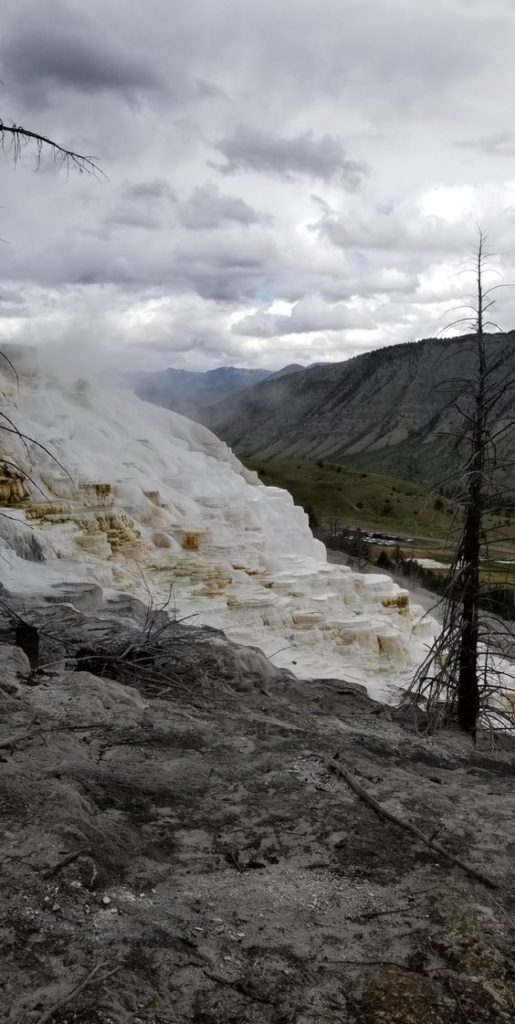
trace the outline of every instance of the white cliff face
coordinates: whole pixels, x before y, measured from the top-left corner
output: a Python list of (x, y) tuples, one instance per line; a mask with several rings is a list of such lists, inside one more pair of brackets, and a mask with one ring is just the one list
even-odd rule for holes
[[(345, 567), (327, 564), (325, 547), (311, 536), (306, 515), (284, 490), (262, 486), (255, 475), (244, 468), (229, 449), (207, 429), (176, 414), (142, 402), (130, 392), (97, 390), (82, 381), (66, 386), (27, 367), (18, 386), (8, 368), (0, 374), (0, 408), (26, 437), (21, 440), (10, 432), (0, 431), (0, 468), (4, 459), (4, 476), (0, 484), (0, 580), (9, 591), (44, 593), (67, 581), (94, 580), (105, 588), (131, 591), (162, 604), (167, 598), (178, 616), (222, 628), (233, 640), (261, 647), (277, 666), (288, 667), (300, 676), (341, 678), (366, 684), (371, 695), (386, 698), (409, 679), (432, 634), (433, 623), (409, 603), (408, 595), (384, 576), (355, 574)], [(9, 460), (17, 463), (30, 478), (21, 483)]]

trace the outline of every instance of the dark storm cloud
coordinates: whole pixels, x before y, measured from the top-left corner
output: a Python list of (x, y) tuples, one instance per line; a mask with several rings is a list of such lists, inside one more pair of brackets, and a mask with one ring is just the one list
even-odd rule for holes
[(155, 179), (126, 184), (122, 187), (120, 200), (106, 219), (108, 224), (154, 230), (164, 230), (170, 227), (172, 222), (171, 210), (177, 202), (177, 194), (166, 179)]
[(18, 291), (11, 289), (0, 288), (0, 307), (4, 307), (8, 306), (15, 307), (21, 307), (25, 305), (25, 299), (21, 291)]
[[(3, 0), (0, 75), (5, 84), (0, 113), (76, 149), (96, 155), (107, 178), (101, 182), (66, 174), (47, 158), (37, 175), (28, 150), (15, 168), (7, 155), (0, 162), (0, 233), (4, 290), (12, 296), (0, 300), (0, 339), (68, 339), (71, 352), (91, 335), (107, 348), (113, 342), (131, 352), (171, 352), (193, 368), (226, 359), (260, 366), (343, 357), (366, 348), (431, 334), (449, 306), (458, 304), (469, 285), (455, 273), (474, 241), (474, 223), (482, 223), (494, 248), (506, 253), (506, 281), (514, 277), (515, 179), (511, 98), (515, 89), (513, 0), (316, 0), (261, 0), (257, 5), (234, 0), (145, 1), (108, 0)], [(512, 310), (504, 290), (502, 309)]]
[(195, 291), (206, 299), (227, 302), (249, 301), (258, 293), (274, 287), (274, 278), (279, 271), (276, 243), (271, 236), (256, 228), (241, 230), (234, 228), (223, 231), (194, 232), (190, 237), (186, 236), (176, 247), (171, 256), (174, 278), (182, 280), (185, 287)]
[(10, 289), (6, 289), (0, 288), (0, 317), (8, 319), (14, 317), (26, 317), (30, 314), (25, 298), (21, 292)]
[(177, 198), (176, 193), (167, 180), (161, 179), (155, 179), (153, 180), (143, 181), (132, 183), (125, 185), (122, 191), (122, 197), (132, 202), (148, 202), (152, 203), (158, 201), (175, 202)]
[(198, 78), (194, 80), (194, 86), (196, 94), (199, 98), (214, 98), (227, 100), (228, 98), (226, 93), (219, 85), (202, 78)]
[(3, 76), (11, 87), (39, 102), (50, 92), (65, 89), (92, 94), (109, 90), (133, 97), (141, 91), (162, 89), (163, 80), (148, 57), (129, 51), (116, 40), (103, 37), (100, 25), (77, 16), (72, 16), (62, 7), (57, 8), (58, 18), (48, 19), (48, 9), (44, 4), (39, 14), (35, 8), (29, 21), (23, 21), (5, 34), (1, 49)]
[(196, 188), (188, 199), (179, 206), (179, 217), (182, 224), (187, 228), (195, 230), (216, 228), (226, 223), (238, 223), (244, 225), (248, 225), (266, 222), (271, 219), (267, 215), (258, 213), (243, 199), (237, 196), (222, 195), (216, 187), (210, 184)]
[[(4, 261), (4, 277), (16, 281), (24, 278), (34, 286), (52, 288), (82, 286), (114, 286), (137, 299), (142, 291), (153, 288), (160, 294), (173, 295), (180, 303), (180, 297), (192, 293), (222, 302), (247, 302), (264, 289), (273, 289), (281, 271), (276, 242), (271, 229), (257, 224), (228, 223), (205, 229), (187, 230), (172, 223), (176, 217), (177, 204), (170, 200), (166, 190), (165, 199), (128, 201), (134, 185), (129, 185), (106, 213), (97, 231), (92, 231), (87, 217), (79, 228), (70, 232), (67, 211), (64, 205), (58, 223), (52, 223), (52, 205), (48, 210), (48, 234), (53, 240), (49, 248), (43, 233), (33, 241), (30, 249), (17, 243), (6, 247), (9, 265)], [(27, 236), (38, 203), (25, 209)]]
[(339, 139), (328, 134), (316, 138), (311, 131), (291, 137), (239, 125), (233, 134), (219, 140), (214, 146), (226, 159), (226, 164), (216, 165), (223, 174), (233, 174), (240, 171), (251, 171), (278, 176), (288, 181), (301, 175), (328, 181), (337, 177), (350, 188), (356, 187), (367, 173), (363, 163), (348, 158)]

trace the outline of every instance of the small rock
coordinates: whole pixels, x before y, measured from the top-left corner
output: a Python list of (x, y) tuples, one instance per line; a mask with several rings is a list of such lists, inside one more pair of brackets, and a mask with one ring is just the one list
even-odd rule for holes
[(102, 901), (103, 905), (107, 906), (111, 903), (110, 896), (109, 898), (106, 894), (102, 897)]

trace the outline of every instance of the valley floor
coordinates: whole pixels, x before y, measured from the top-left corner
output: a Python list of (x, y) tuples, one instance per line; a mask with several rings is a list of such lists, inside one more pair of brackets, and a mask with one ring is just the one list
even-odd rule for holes
[[(170, 635), (170, 661), (174, 668), (166, 684), (148, 689), (148, 671), (132, 687), (73, 668), (70, 652), (87, 638), (97, 637), (96, 651), (117, 623), (103, 612), (82, 616), (69, 608), (45, 613), (46, 659), (54, 647), (53, 668), (8, 686), (9, 665), (19, 649), (4, 647), (4, 698), (0, 706), (0, 888), (0, 1020), (14, 1024), (213, 1024), (477, 1024), (513, 1021), (515, 1009), (514, 937), (515, 755), (513, 748), (475, 750), (466, 738), (449, 733), (431, 741), (344, 681), (302, 682), (272, 668), (260, 654), (253, 669), (241, 670), (238, 649), (213, 632), (196, 657), (197, 633), (180, 632), (188, 653), (177, 658), (177, 637)], [(389, 811), (409, 820), (451, 852), (500, 883), (494, 890), (457, 869), (401, 829), (380, 819), (329, 767), (334, 755)], [(124, 628), (135, 639), (142, 631), (124, 612)], [(63, 642), (69, 654), (58, 663), (54, 648)]]

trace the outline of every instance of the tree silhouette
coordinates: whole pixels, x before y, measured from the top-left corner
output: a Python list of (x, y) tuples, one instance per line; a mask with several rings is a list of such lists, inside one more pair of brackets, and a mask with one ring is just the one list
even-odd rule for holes
[(29, 145), (34, 145), (36, 152), (36, 166), (39, 167), (42, 155), (45, 150), (51, 154), (58, 166), (63, 166), (67, 169), (96, 176), (103, 173), (98, 166), (93, 157), (81, 154), (65, 147), (49, 137), (11, 122), (6, 122), (0, 116), (0, 145), (3, 151), (9, 154), (16, 164), (19, 160), (24, 148)]
[[(454, 396), (449, 404), (459, 415), (459, 428), (453, 435), (458, 462), (456, 495), (461, 512), (461, 522), (442, 602), (442, 627), (408, 691), (408, 702), (412, 697), (425, 708), (430, 728), (457, 720), (460, 727), (474, 738), (481, 716), (495, 722), (513, 720), (513, 713), (503, 693), (505, 682), (496, 661), (509, 632), (505, 623), (496, 613), (495, 585), (482, 579), (482, 565), (490, 556), (490, 542), (505, 539), (499, 536), (500, 523), (493, 520), (494, 513), (506, 507), (507, 497), (501, 471), (511, 459), (501, 450), (504, 438), (505, 449), (515, 422), (510, 412), (515, 376), (507, 370), (514, 340), (499, 330), (487, 317), (494, 304), (493, 293), (496, 286), (485, 289), (484, 282), (489, 256), (485, 249), (485, 238), (480, 231), (474, 258), (475, 290), (470, 317), (464, 318), (473, 328), (473, 333), (464, 337), (462, 344), (470, 346), (473, 354), (471, 376), (446, 381)], [(493, 326), (498, 335), (485, 332)], [(492, 343), (497, 337), (502, 345)]]
[[(36, 150), (36, 167), (39, 167), (43, 151), (48, 150), (59, 167), (65, 166), (67, 170), (90, 174), (96, 176), (103, 173), (92, 157), (78, 153), (61, 145), (51, 138), (11, 122), (7, 123), (0, 117), (0, 148), (10, 155), (16, 165), (25, 146), (32, 144)], [(0, 431), (13, 435), (23, 446), (30, 460), (29, 444), (50, 456), (57, 465), (67, 474), (67, 471), (50, 451), (40, 441), (22, 432), (5, 412), (0, 410)], [(8, 475), (13, 473), (23, 480), (28, 480), (40, 490), (17, 459), (11, 460), (3, 458), (0, 464)], [(0, 358), (11, 370), (19, 388), (19, 378), (15, 367), (6, 353), (0, 349)]]

